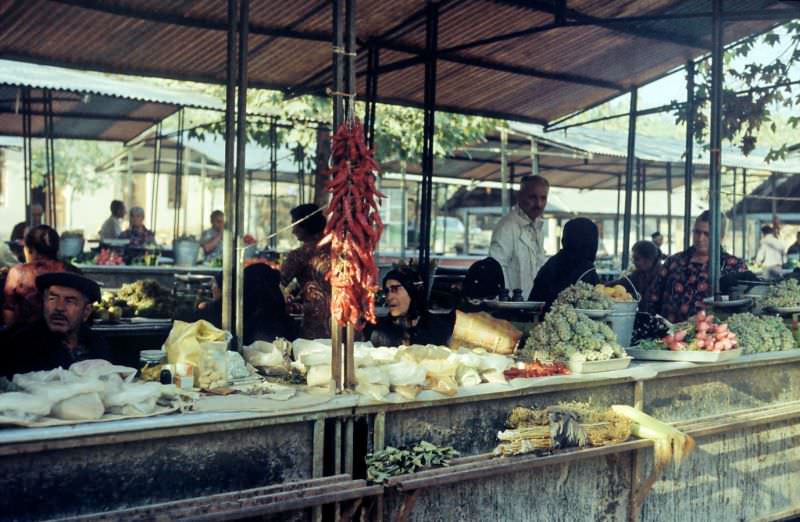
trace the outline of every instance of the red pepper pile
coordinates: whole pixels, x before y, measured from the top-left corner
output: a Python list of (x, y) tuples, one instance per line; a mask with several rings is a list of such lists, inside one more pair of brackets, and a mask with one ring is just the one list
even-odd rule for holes
[(571, 373), (565, 363), (559, 361), (551, 362), (542, 362), (538, 360), (533, 361), (525, 364), (523, 368), (510, 368), (504, 371), (504, 374), (507, 379), (541, 377), (559, 375), (566, 375)]
[(376, 188), (375, 184), (378, 165), (373, 158), (373, 152), (365, 145), (363, 125), (357, 120), (341, 125), (332, 138), (332, 166), (329, 170), (326, 191), (332, 194), (326, 211), (327, 221), (325, 236), (319, 244), (331, 243), (331, 271), (329, 275), (332, 288), (331, 314), (342, 325), (350, 323), (360, 330), (368, 322), (375, 323), (374, 295), (378, 290), (378, 271), (373, 255), (378, 243), (384, 226), (379, 214), (379, 202), (384, 196)]

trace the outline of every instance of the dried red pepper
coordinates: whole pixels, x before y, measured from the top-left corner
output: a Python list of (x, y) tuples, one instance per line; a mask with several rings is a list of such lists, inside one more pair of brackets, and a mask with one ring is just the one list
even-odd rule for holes
[(332, 287), (331, 314), (341, 324), (351, 324), (360, 330), (367, 322), (376, 323), (374, 298), (378, 288), (378, 269), (374, 259), (374, 252), (378, 244), (384, 226), (379, 214), (380, 201), (384, 196), (376, 189), (376, 177), (379, 169), (372, 152), (365, 144), (363, 124), (356, 120), (340, 125), (332, 139), (332, 158), (325, 190), (331, 194), (331, 199), (326, 210), (327, 222), (325, 233), (320, 245), (331, 243), (331, 271), (328, 276)]

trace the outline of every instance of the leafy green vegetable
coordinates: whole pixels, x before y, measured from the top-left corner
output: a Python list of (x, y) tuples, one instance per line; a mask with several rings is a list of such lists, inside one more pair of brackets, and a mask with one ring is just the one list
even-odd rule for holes
[(367, 479), (373, 483), (385, 483), (390, 477), (411, 473), (428, 468), (448, 466), (451, 459), (458, 457), (459, 453), (451, 447), (439, 447), (426, 441), (421, 441), (410, 449), (399, 449), (391, 446), (377, 452), (368, 454), (366, 458), (367, 468)]

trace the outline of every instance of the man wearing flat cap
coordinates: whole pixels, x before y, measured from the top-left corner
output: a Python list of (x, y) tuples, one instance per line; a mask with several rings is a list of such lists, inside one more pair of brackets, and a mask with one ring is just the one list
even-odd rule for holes
[(37, 277), (36, 284), (43, 298), (43, 318), (32, 324), (9, 330), (0, 337), (4, 357), (0, 357), (0, 374), (9, 377), (17, 373), (46, 370), (61, 367), (67, 368), (74, 362), (87, 359), (109, 359), (110, 351), (105, 339), (90, 329), (89, 321), (92, 311), (92, 303), (100, 299), (100, 291), (96, 282), (77, 274), (67, 272), (43, 274)]

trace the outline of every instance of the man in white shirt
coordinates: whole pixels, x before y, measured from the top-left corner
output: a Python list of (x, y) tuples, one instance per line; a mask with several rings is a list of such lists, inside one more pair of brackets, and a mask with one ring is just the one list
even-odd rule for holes
[(546, 259), (543, 243), (544, 237), (542, 216), (546, 206), (549, 190), (549, 182), (542, 176), (525, 176), (521, 182), (520, 190), (517, 194), (517, 202), (508, 214), (500, 220), (493, 232), (489, 252), (489, 256), (497, 260), (502, 267), (506, 286), (509, 290), (520, 289), (526, 298), (530, 293), (536, 276)]
[(126, 212), (125, 204), (119, 200), (112, 200), (110, 207), (111, 215), (103, 224), (99, 232), (100, 239), (117, 239), (123, 231), (122, 225), (122, 221), (125, 216)]
[(761, 227), (762, 237), (759, 249), (756, 255), (756, 263), (762, 265), (763, 269), (763, 275), (765, 279), (779, 279), (782, 275), (782, 268), (786, 258), (783, 244), (774, 234), (773, 227), (766, 225)]

